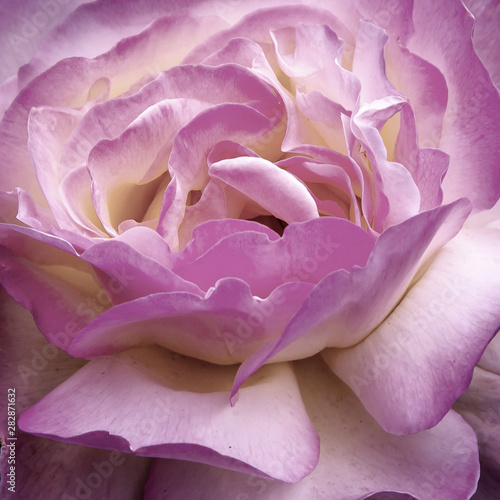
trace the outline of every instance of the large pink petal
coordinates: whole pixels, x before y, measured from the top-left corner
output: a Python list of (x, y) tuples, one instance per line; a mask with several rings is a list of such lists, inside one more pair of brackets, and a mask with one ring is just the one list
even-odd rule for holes
[[(320, 462), (313, 472), (296, 485), (258, 478), (199, 464), (169, 460), (157, 460), (153, 465), (145, 491), (145, 500), (181, 499), (185, 500), (230, 498), (249, 499), (260, 498), (278, 500), (300, 499), (329, 500), (333, 499), (356, 500), (366, 498), (379, 491), (392, 491), (406, 493), (420, 500), (453, 500), (469, 498), (474, 491), (479, 473), (476, 438), (471, 428), (454, 412), (450, 412), (435, 428), (410, 436), (395, 436), (386, 434), (366, 411), (354, 395), (340, 380), (333, 376), (318, 357), (294, 364), (306, 407), (321, 438)], [(410, 497), (375, 495), (373, 499), (406, 498)]]
[(234, 367), (218, 367), (180, 356), (158, 348), (129, 350), (119, 355), (92, 361), (19, 417), (20, 428), (33, 434), (56, 438), (64, 442), (83, 444), (121, 451), (132, 451), (137, 455), (190, 460), (295, 483), (311, 472), (317, 463), (319, 451), (319, 439), (307, 416), (291, 366), (284, 364), (267, 367), (241, 391), (241, 407), (235, 411), (229, 406), (227, 398), (234, 372)]
[[(1, 467), (2, 481), (1, 496), (6, 499), (43, 500), (50, 498), (73, 498), (90, 491), (95, 499), (105, 499), (117, 495), (121, 498), (132, 500), (141, 495), (149, 467), (149, 460), (124, 454), (59, 443), (29, 435), (15, 428), (15, 493), (10, 492), (7, 473), (11, 471), (8, 461), (10, 449), (2, 447)], [(8, 388), (15, 388), (15, 409), (18, 416), (83, 366), (86, 362), (71, 357), (47, 342), (36, 327), (30, 314), (2, 290), (0, 294), (2, 335), (2, 348), (0, 354), (2, 369), (1, 391), (8, 395)], [(7, 445), (12, 443), (6, 430), (6, 410), (1, 417), (0, 432)]]
[[(450, 166), (443, 183), (444, 199), (448, 201), (464, 196), (470, 199), (475, 210), (482, 210), (492, 207), (500, 196), (500, 172), (498, 168), (498, 158), (500, 154), (500, 144), (497, 139), (499, 131), (500, 96), (474, 49), (472, 38), (473, 19), (461, 2), (453, 1), (444, 3), (431, 0), (424, 0), (415, 3), (413, 15), (415, 27), (415, 35), (409, 43), (408, 48), (434, 65), (444, 74), (448, 88), (448, 104), (443, 124), (443, 133), (439, 147), (451, 156)], [(481, 175), (476, 174), (480, 164)]]
[(470, 210), (469, 202), (462, 200), (456, 203), (423, 213), (397, 226), (392, 226), (380, 236), (364, 268), (355, 266), (350, 272), (342, 270), (329, 274), (316, 286), (281, 336), (258, 351), (241, 365), (234, 383), (232, 398), (236, 395), (239, 385), (253, 372), (276, 355), (295, 353), (298, 359), (304, 351), (311, 355), (327, 347), (345, 347), (355, 345), (368, 335), (387, 315), (402, 297), (422, 262), (458, 232)]
[(493, 229), (464, 230), (441, 250), (390, 316), (360, 344), (345, 350), (331, 349), (323, 355), (333, 370), (355, 391), (367, 409), (388, 432), (406, 434), (428, 428), (436, 424), (469, 385), (474, 367), (489, 342), (500, 326), (500, 316), (496, 299), (500, 293), (500, 279), (498, 251), (500, 231)]

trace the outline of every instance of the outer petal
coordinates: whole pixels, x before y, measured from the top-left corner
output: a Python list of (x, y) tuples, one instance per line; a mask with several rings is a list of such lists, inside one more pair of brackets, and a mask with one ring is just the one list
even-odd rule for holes
[[(432, 0), (423, 0), (415, 3), (413, 18), (415, 26), (415, 34), (408, 46), (411, 51), (427, 60), (440, 69), (445, 77), (449, 92), (448, 105), (443, 124), (443, 133), (439, 147), (451, 156), (450, 166), (443, 183), (444, 199), (448, 201), (464, 196), (468, 197), (473, 204), (475, 211), (487, 209), (495, 204), (500, 194), (500, 171), (498, 167), (498, 159), (500, 155), (499, 130), (500, 96), (474, 49), (472, 41), (473, 19), (460, 1), (436, 2)], [(476, 175), (479, 167), (482, 175)]]
[(241, 393), (242, 406), (235, 410), (229, 406), (227, 400), (235, 368), (210, 365), (156, 348), (134, 350), (118, 355), (93, 361), (31, 408), (23, 413), (19, 419), (19, 427), (31, 433), (55, 438), (62, 441), (125, 451), (133, 450), (135, 454), (197, 461), (295, 483), (311, 472), (318, 462), (319, 439), (304, 409), (295, 377), (290, 366), (283, 364), (267, 367)]
[(482, 357), (478, 364), (482, 368), (489, 371), (500, 375), (500, 336), (497, 331), (497, 333), (488, 346), (484, 352)]
[(13, 297), (31, 311), (39, 328), (52, 344), (64, 349), (69, 345), (70, 341), (82, 327), (110, 305), (109, 296), (100, 289), (91, 267), (76, 256), (75, 250), (64, 240), (31, 229), (18, 226), (0, 225), (0, 278), (3, 285)]
[(475, 20), (473, 36), (474, 47), (482, 61), (488, 70), (491, 77), (497, 88), (500, 88), (500, 60), (498, 56), (498, 48), (500, 44), (500, 34), (498, 27), (500, 23), (500, 11), (497, 0), (465, 0), (464, 3), (474, 16)]
[[(230, 498), (248, 500), (257, 498), (279, 500), (330, 500), (334, 499), (357, 500), (369, 497), (375, 492), (388, 490), (407, 493), (421, 500), (456, 500), (469, 498), (475, 489), (479, 471), (476, 437), (471, 429), (456, 412), (450, 412), (435, 428), (410, 436), (395, 436), (386, 434), (366, 411), (351, 391), (331, 373), (318, 357), (295, 363), (296, 371), (306, 407), (321, 437), (321, 452), (319, 464), (311, 474), (295, 485), (248, 476), (203, 465), (176, 461), (155, 461), (145, 491), (145, 500), (186, 500)], [(378, 495), (373, 497), (382, 500), (388, 497)]]
[(405, 434), (434, 426), (469, 385), (474, 367), (492, 337), (500, 327), (500, 313), (496, 299), (500, 294), (500, 259), (498, 253), (500, 231), (492, 229), (464, 230), (439, 253), (419, 280), (409, 291), (391, 315), (361, 343), (349, 349), (326, 351), (324, 356), (330, 366), (358, 395), (367, 409), (389, 433)]
[(478, 438), (481, 464), (490, 470), (500, 473), (500, 435), (498, 431), (500, 426), (500, 376), (476, 367), (470, 387), (455, 403), (454, 407), (474, 429)]
[(21, 2), (3, 2), (1, 8), (2, 15), (0, 19), (0, 52), (1, 56), (0, 75), (0, 82), (10, 76), (15, 74), (22, 65), (28, 62), (38, 48), (41, 41), (47, 33), (70, 13), (81, 4), (90, 0), (74, 0), (47, 2), (32, 0), (28, 0)]
[[(43, 500), (54, 499), (71, 500), (90, 493), (95, 500), (118, 498), (134, 500), (141, 495), (149, 467), (149, 460), (121, 453), (69, 445), (35, 437), (16, 429), (15, 454), (16, 493), (8, 492), (8, 480), (10, 447), (2, 446), (1, 467), (2, 480), (1, 495), (3, 499)], [(3, 394), (8, 395), (8, 388), (15, 388), (15, 407), (17, 416), (84, 365), (84, 361), (70, 357), (46, 341), (34, 324), (29, 312), (19, 305), (2, 290), (0, 294), (2, 347), (0, 351), (0, 360), (2, 368), (1, 390)], [(9, 446), (12, 442), (7, 433), (6, 422), (7, 410), (1, 415), (0, 434)]]

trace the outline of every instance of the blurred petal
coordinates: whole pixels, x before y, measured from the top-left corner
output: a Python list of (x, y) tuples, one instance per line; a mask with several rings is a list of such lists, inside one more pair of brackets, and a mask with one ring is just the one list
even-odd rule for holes
[(500, 24), (500, 10), (497, 0), (465, 0), (464, 2), (475, 18), (473, 37), (474, 47), (490, 75), (497, 88), (500, 88), (500, 61), (498, 55), (498, 48), (500, 44), (500, 34), (498, 27)]
[(0, 68), (0, 82), (10, 76), (15, 74), (19, 68), (30, 60), (37, 50), (41, 42), (50, 30), (60, 23), (74, 10), (81, 4), (90, 0), (72, 0), (54, 1), (26, 0), (22, 2), (9, 2), (2, 5), (2, 15), (0, 19), (0, 52), (2, 56), (2, 64)]
[(454, 407), (473, 428), (478, 438), (480, 458), (482, 464), (489, 470), (494, 470), (498, 474), (500, 470), (500, 376), (477, 367), (475, 367), (472, 381), (468, 389), (456, 402)]
[(500, 375), (500, 336), (497, 331), (497, 333), (488, 345), (481, 358), (478, 365), (482, 368), (498, 375)]
[[(39, 500), (73, 497), (91, 492), (92, 498), (106, 500), (116, 495), (127, 500), (135, 500), (141, 494), (149, 467), (149, 460), (125, 454), (64, 444), (32, 436), (16, 429), (15, 454), (15, 494), (8, 492), (7, 472), (11, 470), (7, 459), (9, 448), (2, 448), (1, 472), (2, 476), (1, 498), (21, 498), (25, 500)], [(2, 367), (1, 392), (7, 395), (7, 388), (15, 388), (15, 408), (18, 415), (69, 377), (84, 365), (85, 361), (70, 357), (46, 341), (36, 327), (29, 312), (11, 298), (2, 289), (0, 293), (2, 342), (0, 357)], [(1, 417), (0, 432), (3, 438), (8, 438), (4, 413)], [(7, 444), (13, 443), (7, 439)]]

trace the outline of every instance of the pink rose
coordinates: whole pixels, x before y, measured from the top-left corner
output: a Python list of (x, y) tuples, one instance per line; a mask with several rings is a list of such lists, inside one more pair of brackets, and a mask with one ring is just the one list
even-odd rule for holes
[(0, 279), (7, 292), (31, 313), (34, 320), (5, 293), (2, 361), (8, 375), (8, 410), (3, 423), (2, 494), (19, 493), (23, 499), (128, 498), (357, 499), (388, 491), (425, 499), (468, 499), (477, 490), (480, 452), (489, 475), (500, 462), (484, 438), (475, 416), (480, 370), (490, 370), (496, 348), (487, 351), (469, 392), (474, 368), (500, 326), (499, 196), (499, 97), (498, 10), (491, 4), (470, 0), (473, 16), (459, 0), (371, 1), (129, 1), (104, 0), (90, 3), (39, 0), (5, 7), (2, 53), (7, 53), (0, 99), (1, 216)]

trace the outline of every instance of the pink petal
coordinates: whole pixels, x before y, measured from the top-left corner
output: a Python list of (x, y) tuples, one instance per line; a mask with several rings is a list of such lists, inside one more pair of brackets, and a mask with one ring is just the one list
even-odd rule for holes
[(499, 264), (497, 248), (500, 240), (500, 230), (464, 230), (441, 250), (420, 279), (414, 285), (391, 315), (361, 343), (347, 350), (330, 350), (324, 355), (330, 366), (356, 393), (367, 409), (389, 433), (407, 434), (431, 427), (437, 423), (469, 385), (474, 367), (492, 337), (500, 327), (500, 316), (495, 298), (500, 293)]
[(2, 56), (2, 64), (0, 68), (0, 81), (15, 74), (22, 65), (28, 62), (35, 53), (40, 43), (48, 32), (59, 23), (85, 0), (77, 0), (57, 1), (53, 3), (34, 0), (28, 0), (18, 3), (9, 3), (2, 5), (2, 16), (0, 20), (0, 32), (2, 33), (0, 49)]
[(75, 232), (82, 232), (79, 226), (74, 223), (61, 199), (59, 188), (61, 180), (59, 165), (65, 142), (71, 132), (80, 120), (83, 113), (69, 109), (62, 109), (47, 107), (41, 107), (31, 109), (28, 122), (28, 149), (39, 184), (59, 226), (64, 229), (69, 229)]
[(500, 471), (500, 437), (498, 430), (500, 423), (500, 417), (498, 410), (500, 403), (500, 376), (478, 367), (474, 368), (472, 381), (468, 389), (456, 402), (454, 407), (472, 427), (476, 433), (478, 440), (481, 463), (489, 470)]
[[(147, 477), (149, 466), (148, 459), (108, 451), (69, 445), (35, 437), (16, 429), (15, 454), (15, 493), (8, 492), (7, 474), (10, 470), (8, 448), (2, 449), (1, 465), (2, 483), (1, 492), (2, 498), (21, 498), (25, 500), (45, 500), (49, 498), (65, 498), (65, 494), (73, 498), (90, 491), (94, 498), (109, 498), (109, 492), (131, 500), (142, 494), (142, 486)], [(0, 355), (3, 374), (1, 384), (3, 393), (8, 394), (8, 388), (15, 388), (15, 407), (17, 416), (77, 371), (85, 362), (68, 356), (45, 340), (36, 327), (29, 312), (2, 291), (0, 295), (2, 323), (2, 348)], [(11, 444), (8, 438), (5, 414), (1, 416), (1, 433), (5, 443)]]
[[(456, 412), (450, 412), (435, 428), (409, 436), (395, 436), (386, 434), (366, 411), (351, 391), (329, 372), (318, 357), (295, 363), (296, 370), (305, 404), (321, 439), (320, 461), (313, 472), (295, 485), (254, 477), (201, 464), (170, 460), (157, 460), (153, 465), (145, 491), (145, 500), (166, 500), (171, 497), (192, 500), (200, 498), (239, 498), (243, 499), (266, 498), (277, 500), (300, 499), (331, 499), (358, 500), (380, 491), (404, 492), (421, 500), (453, 500), (469, 498), (475, 490), (479, 469), (476, 438), (473, 431)], [(377, 499), (410, 498), (395, 496), (375, 495)]]
[[(293, 79), (296, 84), (301, 86), (301, 92), (319, 91), (331, 101), (340, 105), (346, 110), (353, 110), (358, 99), (361, 86), (357, 77), (342, 67), (342, 55), (344, 43), (330, 27), (324, 24), (319, 25), (315, 24), (308, 25), (301, 23), (294, 28), (286, 28), (279, 30), (272, 30), (271, 35), (275, 48), (278, 63), (283, 72)], [(314, 58), (310, 57), (314, 52)]]
[(465, 199), (453, 204), (422, 213), (398, 225), (387, 229), (378, 239), (365, 267), (355, 267), (349, 272), (342, 270), (331, 273), (318, 283), (280, 337), (263, 347), (241, 365), (236, 378), (231, 396), (234, 398), (240, 384), (252, 373), (282, 351), (288, 355), (294, 353), (298, 357), (313, 344), (316, 353), (328, 346), (345, 347), (357, 344), (369, 335), (372, 330), (386, 317), (402, 297), (424, 259), (431, 255), (459, 231), (470, 210), (470, 205)]
[(500, 336), (498, 332), (488, 345), (481, 358), (478, 364), (481, 368), (500, 375)]
[(387, 70), (389, 78), (396, 88), (407, 97), (415, 114), (415, 119), (420, 147), (438, 148), (440, 141), (444, 114), (446, 110), (448, 99), (448, 90), (445, 78), (440, 70), (424, 59), (395, 43), (390, 38), (385, 55), (387, 62)]
[(277, 287), (285, 282), (301, 282), (316, 283), (329, 273), (339, 269), (350, 269), (357, 265), (364, 265), (373, 245), (373, 237), (347, 220), (333, 218), (317, 218), (310, 221), (291, 225), (287, 227), (282, 238), (271, 242), (266, 235), (252, 232), (231, 235), (221, 240), (207, 252), (197, 259), (188, 263), (181, 263), (173, 269), (181, 277), (197, 284), (205, 291), (223, 277), (236, 277), (248, 283), (254, 295), (265, 298)]
[(234, 371), (233, 367), (218, 367), (180, 356), (158, 348), (133, 350), (115, 356), (92, 361), (19, 417), (19, 428), (37, 435), (50, 436), (65, 442), (88, 445), (121, 451), (132, 451), (137, 455), (197, 461), (294, 483), (310, 473), (317, 463), (319, 451), (318, 437), (306, 414), (292, 368), (284, 363), (262, 370), (259, 378), (242, 390), (240, 408), (235, 412), (228, 404), (227, 397)]
[(116, 239), (112, 239), (98, 243), (89, 248), (81, 255), (82, 259), (90, 264), (97, 270), (101, 271), (100, 276), (102, 285), (112, 299), (114, 304), (126, 302), (155, 293), (164, 292), (187, 292), (202, 296), (202, 291), (194, 284), (184, 280), (164, 266), (135, 250), (124, 242)]
[(500, 89), (500, 62), (498, 56), (498, 48), (500, 41), (500, 35), (497, 28), (500, 22), (500, 12), (498, 8), (498, 3), (494, 0), (485, 1), (483, 0), (465, 0), (465, 4), (472, 13), (475, 19), (473, 37), (474, 47), (484, 65), (485, 65), (495, 85)]
[(276, 217), (290, 224), (294, 222), (302, 222), (319, 217), (318, 210), (315, 202), (305, 186), (296, 177), (265, 159), (247, 157), (222, 160), (211, 165), (209, 169), (209, 175), (218, 179), (241, 192), (253, 201), (257, 203)]
[[(338, 36), (349, 43), (354, 44), (352, 35), (343, 23), (331, 11), (320, 8), (302, 5), (285, 6), (281, 5), (277, 7), (263, 8), (251, 12), (231, 28), (220, 32), (199, 45), (187, 56), (183, 62), (189, 64), (196, 64), (223, 47), (233, 38), (246, 38), (261, 44), (272, 43), (270, 30), (277, 30), (291, 26), (295, 26), (299, 23), (310, 24), (328, 24)], [(345, 14), (352, 9), (346, 8)]]
[[(189, 356), (218, 364), (233, 364), (244, 360), (260, 347), (283, 330), (290, 319), (299, 308), (312, 287), (309, 283), (285, 284), (278, 288), (265, 300), (260, 300), (252, 295), (247, 285), (239, 280), (228, 278), (220, 281), (205, 297), (186, 292), (150, 293), (141, 298), (118, 305), (103, 313), (79, 332), (69, 349), (73, 356), (91, 358), (115, 353), (139, 345), (157, 344)], [(113, 287), (118, 288), (123, 281), (124, 275), (116, 273), (112, 279)], [(124, 277), (136, 277), (132, 274)]]
[[(355, 0), (354, 3), (359, 13), (358, 18), (369, 20), (385, 29), (392, 39), (400, 41), (402, 44), (406, 44), (413, 34), (414, 30), (412, 17), (413, 7), (412, 3), (402, 2), (398, 0), (374, 0), (370, 1), (362, 0)], [(356, 42), (356, 46), (360, 44), (359, 33)]]
[[(151, 45), (158, 49), (154, 55), (147, 50), (141, 64), (132, 69), (142, 68), (147, 71), (156, 71), (177, 65), (190, 50), (213, 33), (223, 29), (226, 25), (222, 20), (215, 17), (196, 18), (174, 4), (160, 4), (146, 0), (135, 3), (134, 8), (126, 6), (119, 9), (111, 2), (99, 2), (81, 6), (73, 13), (44, 40), (30, 64), (21, 69), (20, 78), (22, 86), (51, 66), (64, 59), (74, 57), (92, 59), (114, 49), (116, 45), (123, 45), (137, 37), (153, 38), (160, 28), (164, 33), (160, 40), (150, 40)], [(177, 50), (162, 50), (161, 44), (168, 46), (177, 45)], [(92, 36), (89, 40), (89, 27), (92, 26)]]
[[(497, 118), (500, 112), (500, 96), (474, 49), (471, 36), (473, 24), (472, 18), (461, 2), (435, 2), (430, 0), (415, 3), (413, 15), (416, 32), (408, 47), (412, 51), (436, 66), (444, 74), (448, 88), (448, 105), (443, 124), (443, 133), (439, 147), (451, 156), (450, 166), (443, 183), (444, 199), (448, 201), (464, 196), (470, 198), (475, 211), (487, 209), (494, 205), (500, 194), (500, 172), (498, 168), (498, 159), (500, 152), (500, 145), (497, 140), (499, 129)], [(477, 165), (480, 165), (481, 175), (477, 175)]]
[(110, 305), (108, 296), (101, 290), (93, 276), (91, 268), (79, 258), (75, 256), (75, 250), (64, 240), (38, 232), (32, 229), (16, 226), (0, 225), (2, 243), (0, 259), (2, 263), (0, 274), (2, 284), (16, 300), (32, 312), (38, 327), (52, 344), (63, 349), (67, 348), (71, 340), (84, 325)]

